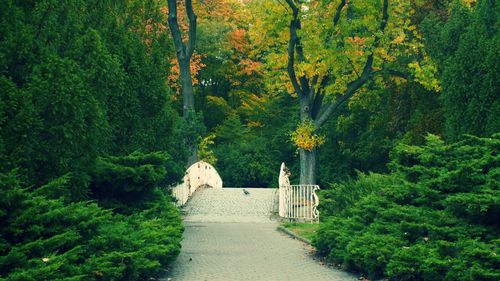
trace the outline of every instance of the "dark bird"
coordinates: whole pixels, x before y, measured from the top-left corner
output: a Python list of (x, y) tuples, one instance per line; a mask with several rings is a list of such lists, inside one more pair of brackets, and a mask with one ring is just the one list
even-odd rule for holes
[(249, 195), (251, 193), (249, 192), (245, 189), (243, 189), (243, 192), (245, 195)]
[(189, 258), (189, 261), (192, 261), (192, 258)]

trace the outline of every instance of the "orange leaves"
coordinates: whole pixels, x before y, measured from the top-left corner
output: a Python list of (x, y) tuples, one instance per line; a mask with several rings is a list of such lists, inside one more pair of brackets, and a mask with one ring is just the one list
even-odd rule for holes
[(245, 50), (245, 46), (248, 45), (248, 41), (246, 37), (246, 30), (245, 30), (241, 28), (237, 28), (239, 29), (235, 29), (231, 34), (230, 32), (229, 39), (231, 44), (234, 49), (239, 52), (244, 52)]
[(362, 56), (364, 55), (364, 51), (363, 51), (366, 47), (366, 42), (367, 38), (362, 38), (358, 36), (353, 36), (355, 37), (347, 37), (347, 41), (351, 44), (353, 48), (353, 52), (355, 56)]
[[(169, 86), (173, 88), (177, 91), (179, 90), (179, 85), (180, 69), (178, 61), (176, 58), (171, 58), (170, 62), (172, 66), (170, 70), (170, 73), (167, 78)], [(191, 58), (190, 65), (190, 69), (193, 85), (200, 83), (198, 82), (197, 75), (199, 72), (205, 65), (202, 61), (203, 56), (199, 54), (194, 53)]]
[[(262, 64), (258, 61), (251, 58), (252, 47), (249, 41), (248, 35), (246, 30), (242, 28), (237, 28), (228, 34), (228, 38), (229, 48), (234, 50), (232, 57), (232, 59), (236, 62), (238, 70), (238, 75), (249, 76), (257, 74), (262, 74), (260, 69)], [(237, 80), (235, 84), (239, 84)]]
[(233, 59), (240, 60), (238, 64), (240, 69), (240, 74), (247, 75), (260, 74), (260, 69), (261, 63), (252, 59), (248, 58), (249, 53), (250, 49), (250, 45), (249, 41), (247, 37), (247, 31), (242, 28), (238, 28), (229, 33), (229, 42), (231, 46), (236, 52)]
[(241, 71), (242, 73), (246, 75), (260, 74), (261, 72), (259, 68), (260, 68), (261, 64), (260, 62), (251, 60), (252, 59), (243, 59), (240, 61)]
[(193, 84), (198, 84), (199, 82), (196, 77), (198, 73), (205, 65), (202, 61), (202, 55), (195, 53), (192, 57), (190, 62), (190, 66), (191, 74), (193, 80)]

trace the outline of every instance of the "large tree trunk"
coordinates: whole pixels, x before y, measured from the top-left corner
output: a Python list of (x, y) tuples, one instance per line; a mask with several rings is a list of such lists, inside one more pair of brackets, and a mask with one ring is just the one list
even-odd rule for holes
[(189, 115), (193, 113), (195, 109), (194, 106), (194, 93), (191, 76), (190, 66), (189, 59), (179, 63), (180, 73), (180, 78), (182, 94), (183, 102), (183, 118), (187, 120), (189, 117)]
[[(190, 67), (190, 62), (188, 58), (184, 60), (179, 60), (180, 78), (182, 92), (183, 104), (183, 118), (187, 123), (194, 122), (195, 118), (194, 93), (192, 82)], [(190, 166), (198, 161), (197, 149), (196, 140), (191, 136), (187, 136), (188, 148), (188, 156), (186, 168)]]
[(316, 184), (316, 173), (317, 153), (317, 149), (315, 148), (311, 151), (300, 149), (299, 153), (300, 155), (300, 184)]
[[(300, 184), (316, 184), (316, 171), (317, 149), (315, 148), (311, 151), (303, 149), (299, 149), (300, 161)], [(312, 106), (310, 96), (308, 93), (303, 93), (299, 96), (300, 102), (300, 118), (302, 122), (310, 120), (313, 121), (311, 108)]]
[[(193, 10), (192, 0), (185, 0), (186, 13), (189, 21), (188, 40), (186, 45), (183, 41), (181, 31), (179, 27), (177, 15), (177, 0), (168, 0), (168, 20), (169, 26), (173, 39), (180, 72), (180, 79), (183, 102), (183, 118), (186, 123), (196, 122), (194, 102), (194, 93), (190, 67), (190, 60), (194, 51), (196, 39), (196, 16)], [(197, 149), (196, 136), (186, 136), (185, 140), (188, 144), (189, 153), (187, 167), (191, 166), (193, 163), (197, 162)]]

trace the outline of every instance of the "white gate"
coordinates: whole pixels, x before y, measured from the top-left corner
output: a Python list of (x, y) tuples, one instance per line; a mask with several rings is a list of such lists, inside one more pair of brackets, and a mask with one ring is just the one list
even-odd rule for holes
[(284, 185), (279, 187), (279, 216), (292, 221), (312, 221), (319, 222), (319, 212), (317, 209), (319, 203), (319, 199), (315, 192), (320, 189), (318, 185)]

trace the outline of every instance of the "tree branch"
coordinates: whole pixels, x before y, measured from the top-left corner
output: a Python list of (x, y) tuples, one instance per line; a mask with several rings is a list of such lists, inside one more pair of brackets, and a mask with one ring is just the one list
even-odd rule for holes
[(342, 0), (338, 7), (337, 7), (335, 15), (333, 19), (333, 26), (336, 26), (338, 23), (340, 19), (341, 15), (341, 13), (346, 4), (346, 0)]
[(189, 20), (188, 43), (188, 44), (186, 52), (188, 57), (191, 58), (192, 55), (194, 51), (195, 45), (196, 40), (197, 18), (193, 10), (192, 1), (193, 0), (185, 0), (186, 10), (187, 15)]
[(185, 51), (185, 46), (183, 42), (182, 41), (182, 37), (177, 18), (177, 4), (176, 0), (168, 0), (168, 18), (169, 28), (170, 28), (173, 39), (176, 52), (178, 59), (184, 58), (186, 54)]
[(311, 116), (314, 121), (319, 114), (322, 107), (323, 100), (325, 95), (324, 94), (324, 89), (328, 84), (331, 80), (331, 76), (329, 75), (325, 75), (321, 80), (321, 81), (315, 93), (314, 94), (314, 98), (312, 102), (311, 111)]
[(292, 20), (290, 22), (290, 36), (288, 48), (288, 58), (287, 71), (289, 75), (290, 79), (295, 91), (298, 95), (302, 95), (303, 91), (299, 84), (296, 74), (294, 66), (295, 62), (295, 47), (297, 44), (299, 39), (297, 35), (297, 29), (300, 28), (300, 22), (298, 16), (299, 11), (295, 3), (291, 0), (286, 0), (287, 3), (292, 10), (293, 16)]
[[(348, 83), (346, 91), (343, 95), (339, 95), (335, 102), (330, 103), (319, 117), (315, 122), (316, 128), (319, 129), (338, 108), (346, 101), (360, 88), (366, 83), (371, 76), (373, 69), (372, 69), (374, 57), (373, 52), (368, 56), (362, 72), (360, 76), (355, 80), (349, 83)], [(384, 0), (383, 7), (383, 14), (382, 19), (380, 24), (380, 28), (381, 32), (384, 32), (386, 27), (389, 16), (388, 13), (388, 0)], [(380, 41), (380, 37), (376, 37), (374, 41), (373, 48), (374, 49), (378, 47)]]

